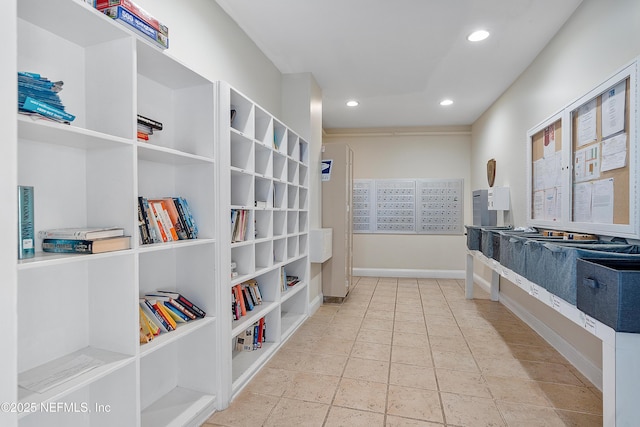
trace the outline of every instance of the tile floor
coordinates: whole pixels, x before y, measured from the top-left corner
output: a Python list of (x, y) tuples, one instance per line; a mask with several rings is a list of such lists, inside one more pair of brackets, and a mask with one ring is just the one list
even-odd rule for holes
[(499, 303), (490, 301), (486, 293), (477, 289), (475, 301), (464, 299), (464, 280), (404, 279), (356, 277), (354, 289), (342, 304), (326, 304), (319, 308), (261, 370), (226, 410), (214, 414), (203, 427), (306, 426), (427, 426), (515, 426), (574, 426), (579, 427), (602, 426), (602, 395), (590, 382), (532, 330)]

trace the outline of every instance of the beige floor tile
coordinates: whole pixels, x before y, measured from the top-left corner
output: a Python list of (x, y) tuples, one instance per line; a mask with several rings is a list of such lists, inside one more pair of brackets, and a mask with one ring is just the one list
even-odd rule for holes
[(540, 383), (540, 387), (553, 407), (563, 410), (582, 412), (599, 415), (602, 415), (602, 402), (588, 387), (577, 387), (569, 385), (546, 383)]
[(414, 346), (401, 346), (393, 345), (391, 351), (391, 363), (400, 363), (410, 365), (415, 365), (419, 366), (432, 367), (433, 363), (430, 351), (428, 347)]
[(468, 352), (469, 348), (466, 342), (463, 338), (436, 336), (430, 336), (429, 340), (432, 351), (449, 352)]
[(461, 371), (474, 372), (481, 372), (469, 350), (462, 352), (446, 352), (433, 350), (432, 354), (434, 366), (438, 368), (452, 369)]
[(400, 331), (400, 330), (393, 332), (393, 345), (403, 346), (422, 347), (429, 347), (429, 339), (425, 330), (423, 333), (421, 329), (417, 331), (406, 330)]
[(245, 391), (259, 394), (263, 394), (281, 397), (289, 386), (296, 373), (293, 371), (283, 369), (271, 368), (266, 366), (258, 372), (245, 389)]
[(284, 348), (273, 356), (271, 360), (265, 365), (265, 367), (295, 371), (304, 370), (306, 361), (308, 357), (308, 353), (289, 350), (283, 352)]
[(386, 384), (389, 380), (389, 362), (385, 361), (373, 360), (352, 357), (348, 359), (346, 367), (344, 371), (343, 377), (348, 378), (371, 381)]
[(329, 336), (335, 338), (346, 340), (355, 340), (357, 336), (360, 329), (360, 325), (349, 325), (333, 324), (325, 330), (324, 336)]
[(370, 319), (363, 322), (361, 328), (363, 329), (372, 330), (393, 331), (393, 321), (384, 319)]
[(587, 384), (582, 383), (566, 365), (553, 363), (525, 361), (520, 361), (525, 370), (529, 373), (529, 377), (534, 380), (539, 381), (550, 382), (578, 386), (586, 386)]
[(519, 378), (527, 380), (531, 379), (527, 370), (522, 365), (521, 361), (515, 359), (509, 358), (509, 355), (502, 355), (502, 357), (491, 358), (481, 357), (476, 357), (474, 352), (474, 357), (484, 376), (509, 377)]
[(323, 336), (304, 336), (303, 334), (295, 333), (284, 345), (281, 349), (281, 351), (290, 351), (311, 352), (315, 351), (318, 347), (318, 342)]
[(373, 301), (373, 299), (369, 305), (369, 306), (368, 310), (385, 311), (395, 311), (395, 301)]
[(384, 413), (387, 391), (387, 385), (385, 384), (348, 378), (342, 378), (339, 385), (333, 404), (337, 406), (369, 411), (380, 413)]
[(464, 371), (436, 368), (435, 372), (438, 382), (438, 387), (440, 391), (484, 398), (493, 398), (484, 379), (480, 373), (476, 373)]
[(603, 417), (600, 415), (590, 414), (578, 412), (559, 410), (555, 410), (564, 423), (563, 426), (568, 427), (599, 427), (603, 426)]
[(231, 427), (251, 427), (261, 425), (265, 422), (275, 406), (279, 402), (279, 397), (248, 393), (241, 393), (226, 410), (215, 413), (206, 421), (213, 424), (218, 424)]
[(472, 427), (481, 426), (494, 427), (507, 426), (500, 414), (496, 405), (492, 399), (448, 393), (441, 393), (442, 401), (447, 424)]
[(547, 399), (538, 382), (516, 378), (500, 377), (485, 376), (485, 380), (494, 399), (504, 401), (515, 403), (520, 403), (541, 406), (550, 406), (550, 402)]
[(496, 404), (509, 427), (564, 427), (567, 426), (553, 408), (516, 403), (500, 401)]
[(331, 336), (329, 335), (325, 335), (317, 340), (315, 347), (311, 352), (323, 354), (327, 354), (347, 356), (349, 355), (353, 346), (354, 342), (353, 340), (348, 340)]
[(373, 343), (391, 345), (393, 337), (393, 331), (389, 330), (388, 331), (371, 329), (361, 328), (356, 338), (356, 341)]
[(378, 320), (393, 321), (395, 315), (394, 311), (380, 311), (372, 310), (368, 309), (366, 313), (364, 319), (365, 322), (376, 319)]
[(352, 350), (351, 355), (353, 357), (383, 361), (390, 361), (391, 346), (389, 345), (374, 343), (360, 341), (356, 341)]
[(547, 345), (538, 347), (539, 346), (522, 345), (514, 344), (510, 346), (512, 356), (519, 360), (529, 360), (533, 362), (544, 362), (568, 364), (567, 360), (553, 348)]
[(390, 385), (389, 388), (387, 408), (387, 415), (393, 415), (420, 420), (443, 423), (444, 420), (439, 397), (437, 391), (431, 390)]
[(332, 406), (327, 417), (324, 427), (385, 427), (385, 416), (381, 413), (368, 412), (347, 408)]
[(392, 363), (391, 366), (389, 379), (389, 383), (394, 385), (434, 390), (438, 390), (434, 369), (430, 367)]
[(320, 403), (330, 404), (336, 392), (340, 377), (336, 376), (332, 376), (303, 372), (296, 372), (288, 384), (288, 386), (283, 394), (284, 397), (313, 402)]
[(281, 399), (275, 407), (264, 424), (264, 427), (302, 426), (307, 427), (321, 427), (328, 411), (330, 405), (289, 399)]
[(420, 320), (406, 321), (395, 321), (394, 323), (393, 330), (396, 332), (401, 332), (422, 333), (426, 334), (427, 330), (425, 321), (421, 319)]
[(412, 419), (396, 416), (388, 415), (386, 421), (385, 427), (442, 427), (443, 424), (421, 420)]
[(406, 311), (400, 311), (396, 310), (395, 317), (394, 321), (407, 322), (424, 322), (424, 319), (421, 307), (420, 310), (414, 311), (404, 312)]
[(347, 356), (319, 354), (305, 354), (302, 365), (296, 370), (326, 375), (341, 376), (347, 361)]

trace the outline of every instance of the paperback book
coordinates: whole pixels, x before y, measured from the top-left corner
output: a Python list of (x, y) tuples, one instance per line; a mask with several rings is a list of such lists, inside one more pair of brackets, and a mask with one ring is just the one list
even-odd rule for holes
[(18, 259), (23, 259), (35, 257), (34, 232), (34, 188), (31, 186), (18, 186), (18, 245)]
[(73, 239), (67, 239), (45, 238), (42, 243), (42, 248), (44, 252), (75, 254), (95, 254), (130, 249), (130, 236), (123, 236), (121, 237), (115, 237), (91, 240)]

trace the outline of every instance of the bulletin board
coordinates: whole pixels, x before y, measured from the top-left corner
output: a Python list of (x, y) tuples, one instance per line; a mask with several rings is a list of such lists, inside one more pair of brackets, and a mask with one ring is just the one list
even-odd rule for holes
[(353, 187), (353, 233), (423, 234), (463, 234), (464, 202), (463, 179), (389, 179), (385, 180), (355, 179)]
[(629, 130), (630, 76), (607, 88), (603, 93), (574, 108), (571, 112), (571, 148), (573, 168), (571, 218), (573, 222), (630, 225), (630, 170), (629, 159), (630, 145)]
[(542, 224), (551, 223), (558, 223), (562, 217), (562, 197), (565, 190), (563, 171), (562, 117), (556, 116), (537, 128), (529, 137), (530, 143), (531, 172), (529, 185), (531, 189), (530, 210), (530, 218)]
[(621, 69), (601, 84), (527, 132), (528, 150), (528, 186), (529, 192), (528, 225), (548, 227), (576, 232), (640, 239), (640, 210), (638, 206), (640, 183), (638, 169), (638, 145), (637, 128), (638, 122), (637, 93), (638, 60), (636, 60)]

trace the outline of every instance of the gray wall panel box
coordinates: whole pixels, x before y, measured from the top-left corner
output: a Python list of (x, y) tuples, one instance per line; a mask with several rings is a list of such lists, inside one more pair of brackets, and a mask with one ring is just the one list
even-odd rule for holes
[(473, 226), (493, 226), (497, 225), (497, 212), (494, 210), (490, 211), (488, 208), (488, 190), (475, 190), (472, 192), (473, 202)]
[(510, 209), (510, 198), (509, 187), (492, 187), (487, 190), (488, 209), (491, 210), (502, 210), (502, 211)]

